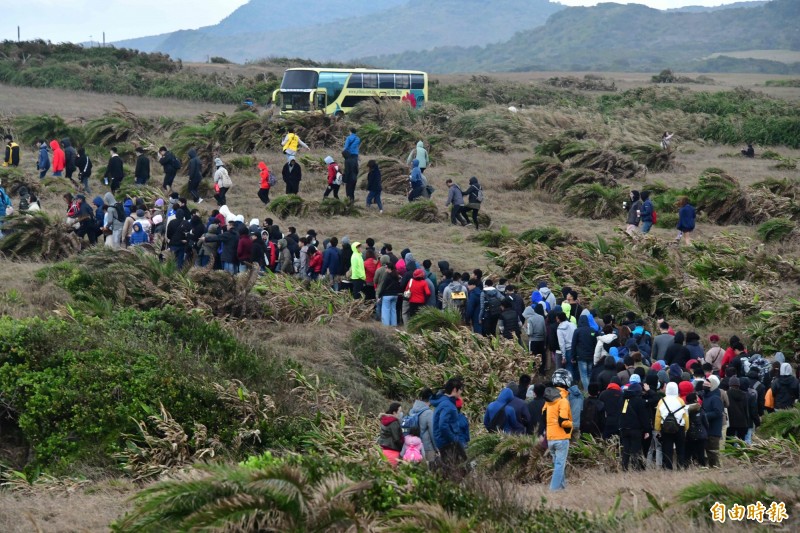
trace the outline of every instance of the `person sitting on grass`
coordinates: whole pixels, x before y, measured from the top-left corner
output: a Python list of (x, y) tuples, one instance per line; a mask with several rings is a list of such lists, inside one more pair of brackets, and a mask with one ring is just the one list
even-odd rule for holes
[(745, 157), (750, 158), (754, 158), (755, 154), (754, 149), (752, 143), (748, 143), (746, 149), (742, 150), (741, 149), (741, 154)]

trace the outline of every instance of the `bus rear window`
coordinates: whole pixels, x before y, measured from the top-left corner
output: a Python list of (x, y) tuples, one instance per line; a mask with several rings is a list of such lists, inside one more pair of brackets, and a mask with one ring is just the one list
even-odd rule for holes
[(411, 77), (411, 88), (414, 89), (424, 89), (424, 76), (422, 75), (412, 74)]
[(318, 87), (318, 74), (314, 71), (285, 71), (281, 85), (281, 89), (288, 90), (313, 89)]

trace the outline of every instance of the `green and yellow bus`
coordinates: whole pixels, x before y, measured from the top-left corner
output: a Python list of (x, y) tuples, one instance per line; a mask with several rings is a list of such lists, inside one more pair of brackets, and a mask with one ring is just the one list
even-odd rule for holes
[(361, 101), (376, 98), (393, 98), (407, 101), (414, 107), (422, 107), (427, 100), (428, 94), (428, 74), (420, 71), (392, 70), (313, 68), (292, 68), (285, 71), (280, 88), (273, 93), (273, 101), (280, 109), (282, 113), (314, 112), (337, 116), (347, 113)]

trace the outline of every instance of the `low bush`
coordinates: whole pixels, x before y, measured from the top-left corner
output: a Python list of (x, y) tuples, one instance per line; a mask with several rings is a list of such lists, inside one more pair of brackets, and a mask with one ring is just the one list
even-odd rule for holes
[(797, 226), (795, 222), (787, 218), (775, 218), (767, 221), (758, 226), (757, 233), (760, 239), (765, 242), (783, 241), (796, 234)]
[(426, 306), (419, 310), (410, 320), (406, 328), (409, 333), (418, 333), (425, 331), (457, 330), (463, 321), (461, 314), (453, 309), (446, 309), (442, 310)]
[(394, 367), (404, 359), (405, 355), (400, 348), (398, 341), (394, 334), (377, 327), (364, 327), (353, 330), (349, 339), (349, 348), (354, 357), (366, 367), (387, 370)]
[(396, 216), (401, 219), (413, 222), (431, 223), (442, 222), (437, 205), (433, 201), (422, 199), (418, 199), (404, 205), (399, 211)]
[(273, 199), (268, 206), (268, 209), (278, 217), (284, 219), (291, 217), (303, 217), (307, 215), (309, 210), (307, 203), (300, 197), (296, 195), (288, 194)]
[(324, 198), (320, 204), (318, 210), (320, 214), (326, 217), (339, 216), (359, 217), (363, 214), (360, 205), (348, 200), (343, 200), (332, 198)]
[(42, 211), (26, 213), (17, 213), (5, 217), (3, 227), (5, 237), (0, 240), (0, 251), (13, 257), (21, 257), (53, 261), (63, 259), (75, 254), (81, 250), (81, 240), (76, 236), (72, 227)]

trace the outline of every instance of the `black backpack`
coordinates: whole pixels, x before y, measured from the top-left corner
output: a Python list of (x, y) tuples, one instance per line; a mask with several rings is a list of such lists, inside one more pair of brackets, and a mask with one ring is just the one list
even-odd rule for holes
[(124, 222), (127, 217), (125, 213), (124, 206), (121, 202), (117, 202), (114, 206), (117, 212), (117, 220), (120, 222)]
[(707, 428), (708, 424), (706, 415), (702, 407), (690, 416), (690, 426), (686, 436), (690, 440), (706, 440), (708, 436)]
[(664, 419), (661, 425), (661, 433), (669, 435), (674, 435), (679, 433), (681, 427), (676, 417), (675, 416), (675, 412), (680, 411), (683, 406), (681, 406), (674, 411), (670, 411), (667, 406), (668, 414)]
[(489, 422), (489, 423), (486, 427), (487, 431), (491, 432), (500, 433), (504, 431), (506, 420), (505, 408), (507, 407), (507, 403), (501, 407), (501, 408)]
[(181, 169), (182, 163), (180, 159), (178, 158), (173, 154), (172, 155), (171, 166), (176, 173)]
[(487, 316), (491, 318), (499, 318), (502, 313), (502, 299), (497, 292), (487, 296), (486, 300)]

